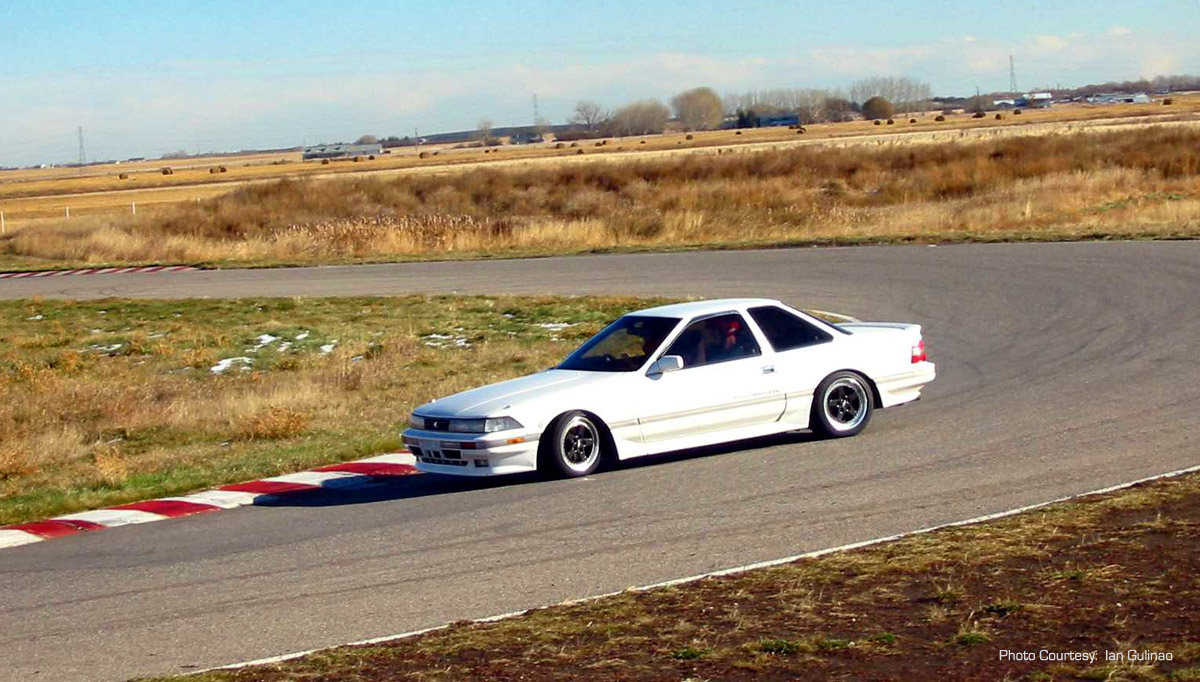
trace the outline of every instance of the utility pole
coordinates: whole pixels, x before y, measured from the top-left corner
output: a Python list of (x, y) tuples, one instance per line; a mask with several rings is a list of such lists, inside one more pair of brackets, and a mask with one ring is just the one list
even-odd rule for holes
[(82, 172), (82, 170), (86, 163), (86, 159), (83, 134), (83, 130), (81, 126), (78, 129), (78, 140), (79, 144), (78, 155), (78, 165)]
[(1010, 82), (1009, 86), (1011, 94), (1016, 95), (1018, 91), (1018, 87), (1015, 72), (1015, 67), (1013, 55), (1009, 54), (1010, 70)]

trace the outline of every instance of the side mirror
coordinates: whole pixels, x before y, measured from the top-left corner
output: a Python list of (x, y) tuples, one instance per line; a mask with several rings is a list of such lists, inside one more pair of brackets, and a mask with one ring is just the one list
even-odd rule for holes
[(681, 356), (673, 355), (667, 355), (660, 358), (651, 366), (647, 374), (652, 376), (677, 371), (683, 368), (683, 360)]

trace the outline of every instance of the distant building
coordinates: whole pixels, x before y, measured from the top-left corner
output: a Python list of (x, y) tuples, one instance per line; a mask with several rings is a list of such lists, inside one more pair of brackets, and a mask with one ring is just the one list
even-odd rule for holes
[(1097, 104), (1115, 104), (1119, 103), (1142, 104), (1147, 104), (1151, 103), (1151, 97), (1145, 93), (1137, 93), (1133, 94), (1123, 93), (1107, 93), (1088, 97), (1087, 102)]
[(1025, 98), (1025, 106), (1032, 108), (1050, 108), (1053, 102), (1053, 95), (1049, 92), (1041, 92), (1027, 94)]
[(757, 127), (779, 127), (796, 126), (800, 125), (799, 115), (794, 114), (781, 114), (779, 115), (765, 115), (757, 117)]
[(510, 144), (532, 144), (544, 142), (545, 139), (541, 132), (534, 131), (519, 131), (511, 134), (509, 138)]
[(346, 144), (320, 145), (304, 147), (303, 160), (316, 159), (340, 158), (381, 154), (383, 150), (382, 144)]

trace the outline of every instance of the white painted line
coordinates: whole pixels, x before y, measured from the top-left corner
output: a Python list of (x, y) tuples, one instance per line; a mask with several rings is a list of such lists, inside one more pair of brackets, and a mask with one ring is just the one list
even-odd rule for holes
[(12, 529), (0, 529), (0, 549), (14, 547), (41, 541), (42, 538), (34, 534), (25, 531)]
[[(921, 529), (772, 560), (765, 561), (647, 585), (632, 587), (622, 590), (568, 600), (548, 606), (564, 606), (584, 603), (629, 592), (638, 592), (699, 581), (707, 578), (725, 576), (762, 568), (766, 568), (883, 543), (948, 528), (970, 525), (1003, 518), (1052, 505), (1081, 498), (1108, 493), (1132, 487), (1142, 483), (1179, 476), (1200, 471), (1200, 465), (1197, 465), (1112, 486), (960, 521), (951, 522)], [(369, 639), (321, 649), (314, 649), (191, 672), (189, 676), (215, 670), (234, 670), (248, 667), (278, 663), (306, 656), (317, 652), (345, 646), (359, 646), (385, 643), (405, 639), (449, 628), (451, 623), (398, 634)], [(499, 621), (524, 615), (531, 610), (527, 609), (471, 620), (470, 623), (486, 623)]]
[(158, 521), (168, 517), (140, 510), (116, 509), (102, 509), (56, 517), (51, 520), (70, 520), (87, 521), (109, 527), (144, 523)]
[(242, 506), (252, 505), (255, 499), (262, 495), (258, 493), (220, 490), (208, 490), (183, 496), (164, 498), (163, 499), (216, 506), (225, 509), (230, 509)]
[(297, 473), (262, 479), (263, 481), (305, 484), (332, 488), (341, 487), (353, 482), (342, 479), (367, 479), (360, 474), (348, 472), (333, 472), (305, 471)]

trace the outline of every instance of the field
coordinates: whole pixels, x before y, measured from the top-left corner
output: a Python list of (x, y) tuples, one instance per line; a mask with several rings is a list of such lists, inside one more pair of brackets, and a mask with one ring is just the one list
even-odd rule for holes
[(626, 298), (401, 297), (397, 298), (200, 300), (175, 302), (109, 300), (83, 303), (31, 300), (0, 303), (0, 525), (40, 519), (53, 515), (174, 494), (398, 450), (409, 411), (432, 398), (549, 367), (610, 319), (653, 302)]
[(621, 157), (620, 162), (486, 166), (461, 172), (278, 181), (247, 185), (220, 196), (146, 214), (81, 218), (26, 228), (0, 237), (0, 265), (7, 267), (72, 267), (103, 264), (185, 263), (236, 266), (547, 254), (613, 250), (781, 245), (1103, 238), (1190, 238), (1200, 233), (1200, 125), (1161, 125), (1046, 136), (990, 136), (974, 140), (900, 145), (812, 145), (795, 148)]
[[(410, 680), (747, 680), (838, 679), (861, 680), (1026, 680), (1183, 681), (1200, 679), (1200, 593), (1195, 573), (1200, 566), (1200, 476), (1192, 475), (1056, 505), (988, 523), (948, 528), (861, 549), (838, 552), (774, 567), (536, 610), (493, 623), (463, 623), (389, 643), (327, 650), (282, 663), (168, 679), (201, 682), (240, 682)], [(1033, 660), (1018, 660), (1004, 651), (1031, 655)]]
[[(1020, 115), (1002, 114), (1003, 118), (974, 119), (965, 114), (950, 115), (945, 122), (935, 122), (933, 113), (897, 118), (895, 125), (875, 126), (865, 121), (808, 126), (802, 137), (793, 130), (774, 128), (699, 132), (689, 136), (683, 133), (608, 139), (599, 147), (595, 141), (578, 141), (578, 148), (551, 144), (456, 149), (448, 145), (393, 149), (373, 160), (337, 161), (325, 166), (316, 161), (302, 161), (298, 152), (148, 161), (87, 167), (83, 169), (55, 168), (0, 172), (0, 211), (4, 211), (10, 230), (64, 218), (68, 207), (73, 217), (129, 214), (134, 203), (141, 210), (198, 199), (205, 200), (245, 185), (283, 178), (314, 178), (378, 176), (454, 172), (483, 167), (502, 167), (517, 164), (560, 164), (649, 157), (688, 152), (797, 146), (907, 144), (955, 139), (1048, 134), (1076, 130), (1101, 130), (1132, 123), (1194, 121), (1200, 106), (1200, 95), (1176, 97), (1172, 107), (1149, 105), (1066, 105), (1047, 110), (1027, 110)], [(172, 168), (172, 175), (162, 175), (162, 168)]]

